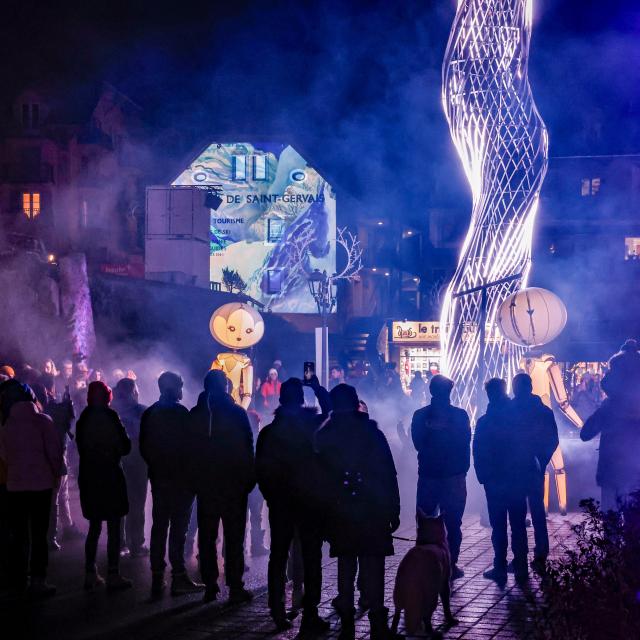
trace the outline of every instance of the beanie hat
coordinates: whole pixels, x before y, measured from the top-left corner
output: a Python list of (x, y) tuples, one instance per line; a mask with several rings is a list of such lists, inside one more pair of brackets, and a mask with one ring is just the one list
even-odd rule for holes
[(281, 405), (293, 405), (300, 406), (304, 404), (304, 391), (302, 381), (298, 378), (290, 378), (281, 384), (279, 400)]
[(332, 406), (334, 412), (342, 412), (357, 411), (359, 408), (359, 401), (356, 389), (352, 386), (344, 383), (341, 383), (335, 387), (330, 391), (330, 395)]

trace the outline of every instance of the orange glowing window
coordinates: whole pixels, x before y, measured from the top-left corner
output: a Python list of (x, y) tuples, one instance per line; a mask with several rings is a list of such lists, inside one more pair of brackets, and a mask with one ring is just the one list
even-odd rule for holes
[(23, 213), (29, 218), (32, 219), (40, 214), (41, 208), (40, 193), (36, 192), (34, 193), (23, 193), (22, 196)]

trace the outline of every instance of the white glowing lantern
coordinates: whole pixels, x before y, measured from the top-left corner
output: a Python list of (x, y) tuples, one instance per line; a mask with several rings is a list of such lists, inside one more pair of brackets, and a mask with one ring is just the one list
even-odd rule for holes
[(520, 346), (531, 347), (543, 345), (555, 339), (565, 327), (567, 319), (567, 313), (565, 305), (557, 295), (545, 289), (533, 287), (523, 289), (508, 296), (500, 306), (497, 313), (496, 322), (501, 333), (507, 340)]

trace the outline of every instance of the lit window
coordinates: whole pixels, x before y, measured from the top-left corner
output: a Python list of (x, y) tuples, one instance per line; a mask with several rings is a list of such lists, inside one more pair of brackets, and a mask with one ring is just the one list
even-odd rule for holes
[(242, 155), (234, 155), (233, 158), (233, 167), (232, 165), (233, 174), (232, 179), (235, 181), (246, 181), (246, 156)]
[(255, 155), (252, 157), (253, 171), (253, 179), (256, 181), (263, 181), (267, 180), (267, 170), (266, 155)]
[(599, 192), (601, 184), (601, 180), (600, 176), (595, 178), (583, 178), (581, 181), (581, 196), (594, 196)]
[(625, 260), (640, 260), (640, 237), (625, 237)]
[(22, 199), (23, 213), (30, 219), (34, 218), (40, 214), (41, 208), (40, 193), (22, 193)]
[(282, 238), (284, 231), (285, 225), (284, 221), (276, 218), (272, 218), (267, 220), (267, 243), (272, 244), (278, 243)]
[(274, 268), (266, 270), (266, 293), (271, 295), (278, 294), (282, 292), (283, 281), (284, 275), (284, 269), (278, 268)]

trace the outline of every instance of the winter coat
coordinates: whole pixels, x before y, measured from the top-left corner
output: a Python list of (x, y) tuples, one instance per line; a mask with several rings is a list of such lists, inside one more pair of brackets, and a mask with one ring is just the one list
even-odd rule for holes
[(274, 383), (268, 380), (262, 384), (260, 391), (264, 408), (268, 410), (272, 410), (278, 406), (280, 391), (282, 383), (278, 380)]
[(88, 520), (107, 520), (124, 517), (128, 513), (129, 508), (126, 484), (121, 462), (122, 457), (129, 454), (131, 447), (131, 442), (118, 415), (113, 409), (106, 407), (87, 407), (82, 412), (76, 424), (76, 440), (79, 456), (79, 472), (78, 483), (80, 491), (80, 500), (83, 516)]
[(117, 412), (126, 430), (129, 437), (132, 441), (132, 444), (137, 444), (140, 437), (140, 425), (142, 416), (147, 407), (138, 403), (130, 403), (114, 400), (111, 405), (113, 409)]
[(190, 472), (190, 442), (189, 423), (190, 419), (188, 409), (178, 402), (169, 401), (162, 398), (147, 409), (142, 414), (140, 425), (139, 446), (141, 455), (148, 466), (148, 473), (150, 481), (153, 487), (163, 487), (188, 488), (193, 484)]
[(71, 432), (71, 428), (75, 415), (73, 404), (70, 399), (67, 401), (57, 402), (50, 400), (44, 408), (44, 412), (51, 417), (58, 432), (61, 442), (63, 450), (63, 463), (61, 469), (62, 475), (67, 475), (68, 470), (64, 462), (64, 453), (66, 452), (67, 440), (72, 438)]
[(147, 407), (141, 404), (133, 402), (125, 402), (114, 400), (111, 406), (118, 414), (132, 443), (131, 453), (124, 459), (123, 464), (128, 477), (130, 469), (137, 476), (144, 472), (145, 463), (141, 455), (139, 445), (141, 418)]
[(524, 435), (534, 457), (535, 465), (534, 474), (544, 474), (554, 452), (559, 444), (558, 430), (552, 410), (544, 405), (540, 397), (536, 395), (531, 394), (523, 396), (516, 397), (511, 401), (510, 411), (513, 428), (519, 433)]
[(470, 466), (470, 450), (471, 432), (468, 414), (464, 410), (453, 406), (447, 402), (443, 402), (433, 399), (429, 405), (416, 411), (413, 416), (411, 427), (411, 433), (414, 445), (418, 453), (418, 473), (420, 477), (435, 478), (444, 478), (467, 473)]
[(59, 433), (50, 417), (40, 412), (34, 403), (25, 401), (13, 403), (6, 422), (0, 429), (0, 456), (6, 465), (6, 482), (8, 491), (44, 491), (55, 487), (63, 470), (63, 450)]
[(515, 427), (512, 412), (512, 401), (506, 398), (502, 401), (489, 403), (486, 414), (477, 421), (473, 439), (473, 455), (475, 471), (480, 484), (510, 486), (521, 485), (523, 490), (538, 468), (536, 457), (535, 443), (531, 442), (524, 430), (519, 430)]
[(269, 504), (284, 503), (294, 508), (314, 507), (311, 503), (316, 495), (315, 474), (314, 434), (325, 419), (313, 409), (294, 406), (281, 406), (276, 409), (273, 422), (262, 429), (259, 434), (256, 446), (256, 474), (260, 490)]
[(580, 439), (587, 442), (600, 434), (599, 456), (596, 477), (597, 484), (602, 487), (632, 487), (636, 484), (640, 489), (640, 411), (633, 409), (626, 403), (618, 403), (610, 399), (606, 399), (601, 406), (588, 418), (580, 432)]
[(225, 394), (212, 400), (210, 410), (207, 395), (203, 392), (199, 397), (197, 405), (190, 411), (189, 429), (194, 453), (192, 468), (195, 487), (198, 492), (217, 496), (223, 499), (233, 499), (241, 495), (249, 493), (255, 485), (253, 437), (251, 427), (247, 413), (242, 407), (236, 404), (230, 395)]
[(325, 519), (324, 528), (330, 543), (330, 553), (332, 557), (347, 555), (376, 556), (393, 554), (392, 533), (399, 524), (400, 503), (396, 469), (387, 440), (375, 422), (369, 419), (368, 415), (357, 411), (333, 413), (331, 417), (316, 434), (316, 447), (321, 485), (320, 491)]

